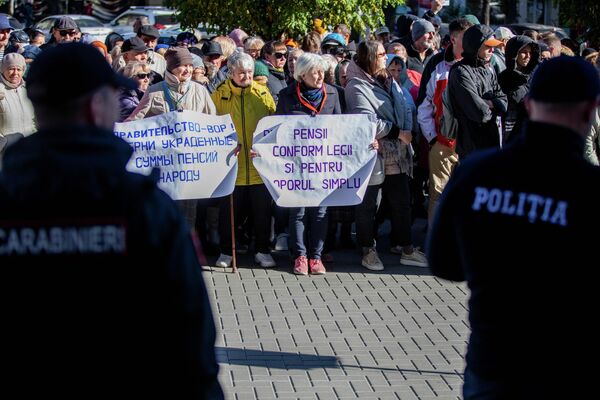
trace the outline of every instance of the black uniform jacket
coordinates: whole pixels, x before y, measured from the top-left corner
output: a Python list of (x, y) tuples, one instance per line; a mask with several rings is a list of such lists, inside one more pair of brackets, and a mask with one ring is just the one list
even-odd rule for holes
[(190, 232), (174, 202), (156, 186), (156, 179), (125, 171), (125, 166), (132, 153), (131, 147), (110, 132), (91, 127), (72, 127), (51, 131), (41, 131), (19, 141), (6, 151), (3, 170), (0, 176), (0, 286), (3, 341), (1, 358), (5, 373), (3, 390), (23, 398), (222, 398), (217, 378), (218, 368), (214, 353), (215, 328), (208, 298)]
[(598, 228), (600, 224), (600, 170), (583, 159), (583, 139), (575, 132), (560, 126), (536, 122), (526, 122), (524, 134), (501, 150), (488, 150), (475, 153), (459, 165), (442, 194), (428, 237), (427, 252), (430, 268), (435, 276), (455, 281), (466, 281), (470, 290), (468, 309), (471, 332), (466, 359), (468, 368), (478, 375), (501, 383), (511, 394), (493, 398), (586, 398), (577, 396), (554, 397), (555, 393), (573, 390), (594, 390), (595, 380), (583, 378), (596, 370), (594, 357), (584, 355), (597, 345), (597, 331), (590, 328), (591, 318), (597, 315), (597, 279), (592, 278), (598, 265)]

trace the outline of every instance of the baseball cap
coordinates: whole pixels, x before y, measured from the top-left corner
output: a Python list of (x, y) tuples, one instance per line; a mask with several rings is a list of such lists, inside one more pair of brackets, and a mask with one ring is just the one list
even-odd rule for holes
[(8, 18), (5, 14), (0, 14), (0, 30), (13, 29), (13, 28), (10, 24)]
[(508, 28), (504, 27), (499, 27), (494, 31), (494, 35), (496, 39), (510, 39), (515, 36), (512, 31)]
[(600, 78), (597, 70), (592, 64), (578, 57), (572, 57), (563, 55), (543, 62), (536, 70), (532, 78), (530, 86), (529, 97), (533, 100), (545, 103), (571, 103), (594, 100), (600, 95)]
[(387, 33), (389, 34), (390, 32), (389, 28), (385, 27), (387, 26), (383, 26), (376, 29), (375, 34), (376, 36)]
[(202, 51), (205, 57), (206, 56), (219, 55), (223, 55), (222, 49), (219, 43), (215, 41), (208, 41), (203, 47)]
[(493, 35), (489, 37), (483, 42), (484, 45), (492, 47), (496, 47), (503, 44), (503, 42), (497, 39), (496, 39), (494, 35)]
[(74, 29), (78, 30), (80, 28), (79, 27), (75, 21), (71, 18), (67, 16), (61, 16), (60, 18), (56, 19), (53, 25), (53, 28), (56, 29), (63, 30)]
[(156, 38), (160, 37), (160, 34), (157, 28), (152, 25), (142, 25), (139, 29), (137, 33), (139, 34), (137, 35), (143, 35)]
[(345, 46), (346, 44), (344, 37), (341, 34), (337, 33), (330, 33), (323, 39), (322, 44), (323, 45), (327, 44), (339, 46)]
[(145, 52), (149, 50), (149, 48), (140, 37), (133, 37), (124, 41), (123, 46), (122, 44), (121, 51), (124, 52), (130, 51), (139, 52)]
[(75, 100), (105, 85), (130, 89), (138, 88), (136, 82), (114, 72), (100, 52), (91, 45), (79, 43), (69, 43), (53, 47), (41, 52), (30, 65), (27, 80), (27, 93), (30, 100), (35, 104), (57, 104), (63, 101)]

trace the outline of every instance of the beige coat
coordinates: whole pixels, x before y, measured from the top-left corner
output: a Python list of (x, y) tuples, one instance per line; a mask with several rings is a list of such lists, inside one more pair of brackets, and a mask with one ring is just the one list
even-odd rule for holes
[(165, 74), (165, 81), (157, 83), (149, 87), (142, 98), (139, 104), (126, 121), (131, 121), (154, 116), (170, 112), (168, 103), (165, 99), (164, 89), (165, 83), (167, 86), (167, 91), (179, 109), (196, 111), (208, 114), (216, 114), (216, 108), (206, 88), (202, 85), (196, 82), (192, 81), (185, 83), (181, 83), (168, 70)]
[(36, 130), (34, 118), (33, 107), (27, 96), (24, 83), (16, 87), (7, 81), (0, 74), (0, 137), (15, 133), (20, 133), (27, 137)]
[[(206, 88), (202, 85), (196, 82), (190, 80), (183, 83), (179, 82), (174, 75), (167, 71), (165, 72), (165, 81), (150, 86), (141, 99), (139, 104), (125, 122), (154, 116), (170, 112), (168, 103), (165, 99), (165, 84), (168, 95), (172, 98), (174, 103), (178, 105), (177, 109), (189, 110), (214, 115), (216, 114), (216, 108)], [(196, 218), (196, 208), (197, 200), (179, 200), (177, 203), (190, 227), (194, 227)]]

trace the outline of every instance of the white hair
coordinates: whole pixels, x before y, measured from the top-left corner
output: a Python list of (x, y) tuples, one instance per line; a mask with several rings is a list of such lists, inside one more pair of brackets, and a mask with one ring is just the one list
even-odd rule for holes
[(246, 50), (250, 49), (253, 44), (258, 43), (258, 45), (261, 49), (264, 45), (264, 41), (260, 37), (256, 36), (249, 36), (251, 37), (247, 37), (244, 41), (244, 49)]
[(320, 55), (306, 52), (300, 56), (297, 61), (294, 70), (294, 79), (299, 82), (301, 81), (303, 75), (311, 72), (315, 68), (325, 72), (327, 67), (326, 63)]
[(234, 70), (239, 68), (248, 69), (254, 70), (254, 60), (249, 54), (241, 52), (235, 52), (232, 56), (228, 58), (227, 65), (230, 76)]

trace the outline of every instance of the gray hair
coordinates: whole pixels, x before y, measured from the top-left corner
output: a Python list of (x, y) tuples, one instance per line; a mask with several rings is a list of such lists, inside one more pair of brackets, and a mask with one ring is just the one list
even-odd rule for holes
[(338, 62), (336, 57), (330, 54), (321, 55), (326, 65), (324, 72), (324, 78), (327, 83), (331, 84), (335, 84), (335, 70), (337, 66)]
[(327, 67), (325, 62), (321, 56), (317, 54), (306, 52), (300, 56), (297, 61), (294, 70), (294, 79), (299, 82), (301, 81), (303, 75), (309, 73), (316, 68), (322, 70), (324, 73)]
[(255, 36), (249, 36), (251, 37), (247, 37), (244, 41), (244, 49), (246, 50), (250, 49), (253, 44), (258, 43), (260, 48), (264, 47), (264, 42), (261, 37)]
[(233, 73), (234, 69), (241, 68), (254, 70), (254, 59), (248, 54), (240, 51), (235, 53), (230, 57), (228, 58), (227, 65), (230, 76)]

